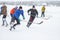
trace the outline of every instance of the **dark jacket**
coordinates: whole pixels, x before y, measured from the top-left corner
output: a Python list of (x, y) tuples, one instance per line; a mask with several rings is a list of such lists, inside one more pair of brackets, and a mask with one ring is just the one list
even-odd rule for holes
[(1, 12), (3, 15), (7, 15), (7, 7), (6, 6), (2, 6), (1, 8)]
[(38, 13), (36, 9), (30, 9), (29, 8), (28, 13), (31, 12), (31, 14), (30, 15), (34, 17), (37, 15), (38, 15)]

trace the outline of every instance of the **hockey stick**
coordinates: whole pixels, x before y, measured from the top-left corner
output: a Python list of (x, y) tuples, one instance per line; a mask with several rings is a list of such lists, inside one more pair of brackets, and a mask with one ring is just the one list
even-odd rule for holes
[[(38, 22), (40, 23), (33, 22), (29, 22), (29, 23), (38, 24), (42, 24), (44, 22), (42, 21)], [(27, 22), (29, 21), (23, 20), (23, 22)], [(22, 21), (22, 20), (21, 19), (21, 21)]]

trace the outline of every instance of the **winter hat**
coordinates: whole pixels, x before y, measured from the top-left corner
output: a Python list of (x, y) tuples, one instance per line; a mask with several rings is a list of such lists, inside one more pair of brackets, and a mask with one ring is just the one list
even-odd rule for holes
[(19, 9), (22, 9), (22, 6), (20, 6)]
[(17, 7), (16, 5), (15, 9), (19, 8)]
[(33, 8), (35, 8), (35, 5), (33, 5)]

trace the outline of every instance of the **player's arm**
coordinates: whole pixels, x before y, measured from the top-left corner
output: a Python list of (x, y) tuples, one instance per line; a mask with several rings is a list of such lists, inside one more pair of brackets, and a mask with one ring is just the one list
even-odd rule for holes
[(31, 10), (30, 8), (28, 11), (28, 16), (29, 14), (29, 13)]

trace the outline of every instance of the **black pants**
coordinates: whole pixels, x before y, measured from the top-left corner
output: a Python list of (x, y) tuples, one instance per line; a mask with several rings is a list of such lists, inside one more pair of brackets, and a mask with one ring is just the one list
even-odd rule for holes
[(3, 15), (2, 22), (3, 20), (3, 24), (1, 25), (4, 25), (5, 21), (7, 26), (8, 24), (6, 20), (6, 15)]
[(41, 17), (45, 17), (45, 14), (44, 13), (46, 12), (42, 12)]
[(30, 16), (29, 23), (28, 21), (27, 27), (29, 27), (31, 25), (35, 18), (35, 16)]
[(18, 20), (16, 17), (12, 17), (14, 18), (14, 21), (15, 19), (17, 23), (13, 25), (13, 29), (16, 25), (20, 24), (19, 18)]
[(11, 20), (10, 24), (12, 24), (12, 22), (15, 22), (13, 15), (14, 14), (10, 14), (11, 16)]
[(1, 13), (0, 13), (1, 16), (3, 14)]

